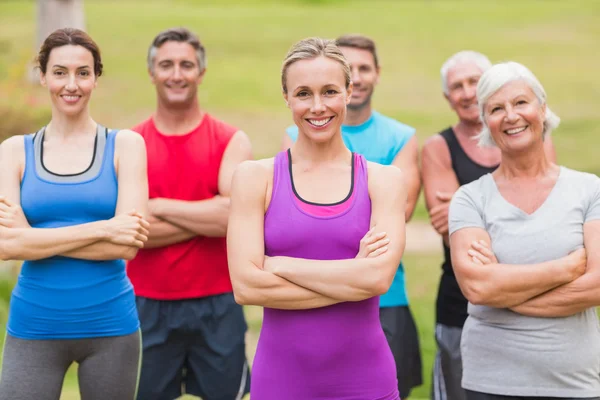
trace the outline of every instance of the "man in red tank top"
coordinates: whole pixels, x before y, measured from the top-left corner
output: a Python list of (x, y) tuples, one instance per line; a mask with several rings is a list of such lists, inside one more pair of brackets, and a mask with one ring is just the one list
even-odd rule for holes
[(134, 286), (141, 325), (144, 351), (138, 396), (140, 400), (178, 399), (184, 392), (210, 400), (239, 400), (249, 390), (249, 372), (245, 355), (245, 322), (242, 308), (234, 301), (227, 263), (225, 238), (229, 208), (230, 185), (234, 169), (241, 162), (251, 158), (251, 144), (245, 133), (213, 117), (201, 109), (196, 92), (206, 73), (205, 50), (195, 34), (182, 27), (161, 32), (154, 40), (148, 52), (148, 70), (157, 94), (157, 107), (154, 115), (134, 128), (145, 138), (148, 155), (150, 237), (145, 247), (128, 265), (128, 274)]

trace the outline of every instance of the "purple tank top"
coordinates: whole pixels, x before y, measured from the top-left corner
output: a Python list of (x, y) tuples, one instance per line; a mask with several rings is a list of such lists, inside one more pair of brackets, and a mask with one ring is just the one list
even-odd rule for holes
[[(254, 361), (251, 388), (251, 400), (395, 400), (399, 398), (397, 387), (396, 368), (393, 357), (380, 324), (379, 313), (379, 297), (361, 301), (341, 303), (323, 308), (304, 310), (285, 310), (265, 308), (262, 328)], [(292, 183), (290, 154), (282, 151), (275, 158), (272, 196), (264, 221), (265, 254), (269, 256), (284, 256), (300, 258), (326, 260), (353, 259), (358, 252), (360, 240), (370, 228), (371, 204), (368, 190), (366, 161), (361, 155), (353, 154), (352, 182), (351, 191), (344, 200), (336, 204), (320, 205), (304, 201), (297, 194)]]

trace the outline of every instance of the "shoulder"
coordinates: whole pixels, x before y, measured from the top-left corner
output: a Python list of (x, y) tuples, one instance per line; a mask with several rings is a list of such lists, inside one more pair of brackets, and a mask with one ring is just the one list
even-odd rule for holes
[(232, 196), (236, 194), (245, 196), (252, 195), (265, 194), (268, 183), (273, 174), (274, 164), (274, 158), (267, 158), (269, 159), (251, 160), (247, 160), (240, 163), (235, 169), (232, 181)]
[(215, 117), (208, 113), (205, 113), (203, 120), (200, 127), (204, 126), (208, 127), (215, 132), (220, 135), (232, 137), (236, 132), (241, 131), (233, 125)]
[(25, 139), (26, 135), (16, 135), (8, 138), (3, 141), (0, 145), (0, 151), (8, 153), (11, 152), (24, 152), (25, 143)]
[(133, 131), (137, 132), (143, 136), (149, 130), (154, 128), (154, 124), (153, 119), (154, 118), (150, 117), (149, 118), (138, 124), (131, 129)]
[(568, 187), (569, 192), (573, 193), (578, 192), (578, 196), (582, 196), (586, 193), (591, 196), (600, 191), (600, 179), (596, 174), (575, 170), (562, 166), (560, 168), (560, 178), (565, 182)]
[(390, 117), (384, 115), (378, 112), (373, 111), (373, 117), (377, 124), (385, 128), (386, 132), (402, 137), (409, 137), (413, 136), (416, 132), (415, 128)]
[(369, 184), (369, 188), (378, 191), (387, 191), (387, 192), (404, 189), (404, 179), (402, 170), (396, 166), (388, 165), (383, 165), (372, 162), (367, 162), (367, 167)]
[(435, 134), (427, 139), (424, 144), (421, 151), (423, 160), (433, 158), (437, 161), (451, 161), (450, 151), (446, 141), (440, 134)]
[(489, 173), (482, 176), (478, 179), (467, 184), (461, 186), (454, 195), (450, 203), (462, 202), (467, 202), (478, 207), (482, 206), (490, 195), (493, 183), (493, 176)]
[(128, 156), (141, 155), (146, 156), (146, 147), (144, 138), (138, 133), (128, 129), (123, 129), (115, 132), (115, 142), (114, 147), (116, 155), (123, 155), (127, 154)]

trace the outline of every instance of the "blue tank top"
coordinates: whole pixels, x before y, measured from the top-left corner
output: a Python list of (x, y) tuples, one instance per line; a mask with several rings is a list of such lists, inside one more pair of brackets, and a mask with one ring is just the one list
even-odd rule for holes
[[(7, 330), (10, 335), (22, 339), (69, 339), (126, 335), (140, 329), (132, 285), (126, 275), (124, 260), (94, 261), (55, 256), (50, 258), (24, 262), (11, 298)], [(21, 184), (21, 206), (30, 225), (34, 228), (57, 228), (110, 219), (115, 215), (118, 187), (114, 162), (114, 154), (116, 131), (108, 131), (99, 125), (97, 133), (93, 159), (86, 171), (72, 175), (58, 175), (47, 170), (43, 163), (43, 142), (44, 128), (35, 134), (24, 136), (26, 161), (24, 174)]]
[[(362, 124), (354, 126), (342, 125), (342, 136), (347, 148), (351, 151), (363, 155), (366, 160), (384, 165), (391, 165), (398, 154), (415, 133), (415, 129), (374, 111), (369, 119)], [(380, 307), (406, 306), (408, 303), (403, 264), (401, 262), (389, 291), (380, 297)], [(294, 142), (298, 136), (298, 128), (294, 125), (285, 130), (289, 136)]]

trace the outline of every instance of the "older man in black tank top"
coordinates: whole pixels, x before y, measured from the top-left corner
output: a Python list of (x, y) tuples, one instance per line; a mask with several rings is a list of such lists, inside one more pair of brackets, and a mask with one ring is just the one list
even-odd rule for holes
[[(426, 203), (433, 226), (443, 239), (444, 259), (436, 306), (436, 338), (438, 349), (434, 365), (432, 390), (431, 395), (433, 400), (465, 400), (465, 395), (461, 385), (462, 371), (460, 344), (462, 328), (467, 317), (467, 301), (460, 289), (453, 272), (448, 244), (448, 208), (453, 194), (460, 186), (471, 182), (492, 171), (499, 165), (501, 156), (497, 148), (480, 148), (475, 139), (482, 127), (477, 106), (476, 89), (479, 78), (487, 68), (491, 67), (490, 61), (482, 54), (471, 51), (462, 51), (450, 57), (443, 65), (441, 69), (444, 96), (459, 119), (457, 124), (444, 130), (428, 139), (422, 150), (422, 177)], [(549, 137), (546, 142), (546, 149), (551, 160), (555, 160), (554, 149)]]

